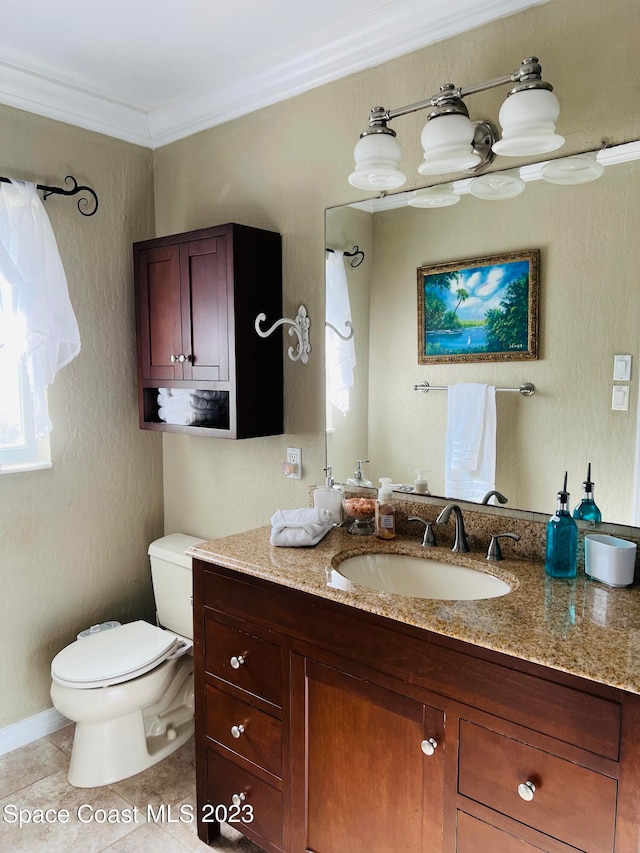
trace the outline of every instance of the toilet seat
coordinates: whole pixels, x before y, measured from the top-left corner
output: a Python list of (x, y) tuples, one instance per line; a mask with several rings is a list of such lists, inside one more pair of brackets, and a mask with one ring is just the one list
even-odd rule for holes
[(84, 689), (110, 686), (131, 680), (150, 671), (168, 659), (179, 656), (187, 651), (193, 645), (177, 635), (142, 621), (136, 621), (74, 641), (56, 655), (51, 664), (51, 678), (61, 686)]

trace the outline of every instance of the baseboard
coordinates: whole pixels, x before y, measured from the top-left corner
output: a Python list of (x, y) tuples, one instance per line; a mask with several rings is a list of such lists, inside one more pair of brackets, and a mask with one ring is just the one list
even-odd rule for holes
[(42, 712), (6, 727), (0, 730), (0, 756), (48, 735), (68, 725), (70, 721), (53, 708)]

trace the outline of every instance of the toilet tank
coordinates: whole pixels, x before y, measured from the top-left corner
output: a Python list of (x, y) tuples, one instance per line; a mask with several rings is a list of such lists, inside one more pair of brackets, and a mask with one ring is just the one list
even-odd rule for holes
[(199, 544), (206, 540), (179, 533), (175, 533), (156, 540), (150, 544), (148, 551), (150, 557), (153, 588), (158, 619), (160, 626), (187, 638), (193, 639), (192, 574), (192, 558), (183, 553), (191, 546)]

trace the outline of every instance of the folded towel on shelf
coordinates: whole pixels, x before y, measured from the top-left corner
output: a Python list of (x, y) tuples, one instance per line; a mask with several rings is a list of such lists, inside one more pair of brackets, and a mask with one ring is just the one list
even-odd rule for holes
[(190, 405), (194, 410), (213, 411), (217, 411), (220, 406), (220, 401), (216, 399), (208, 399), (191, 393), (190, 398)]
[(196, 412), (190, 409), (186, 410), (177, 409), (173, 409), (169, 407), (159, 407), (158, 414), (161, 420), (169, 424), (189, 426), (190, 425), (203, 425), (211, 423), (213, 414), (211, 411)]
[(157, 401), (159, 405), (164, 405), (168, 402), (173, 402), (178, 400), (189, 401), (189, 389), (158, 388), (158, 392)]
[(228, 392), (216, 390), (200, 390), (196, 389), (189, 392), (192, 396), (198, 397), (203, 400), (216, 401), (221, 401), (225, 399)]
[(475, 501), (481, 501), (486, 492), (495, 489), (496, 447), (496, 421), (495, 386), (465, 383), (449, 386), (445, 465), (445, 496)]
[(272, 530), (270, 540), (272, 545), (284, 547), (302, 547), (315, 545), (331, 530), (333, 518), (329, 510), (316, 508), (303, 508), (291, 510), (280, 510), (274, 513), (271, 518)]

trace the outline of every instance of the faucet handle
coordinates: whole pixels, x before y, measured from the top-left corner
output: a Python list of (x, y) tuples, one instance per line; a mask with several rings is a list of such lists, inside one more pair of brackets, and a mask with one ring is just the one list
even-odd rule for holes
[(490, 561), (499, 561), (503, 559), (502, 553), (499, 542), (499, 538), (509, 538), (518, 541), (521, 537), (514, 533), (504, 533), (491, 535), (491, 538), (487, 554), (486, 559)]
[(425, 530), (422, 543), (422, 547), (433, 547), (437, 545), (432, 522), (427, 522), (426, 520), (416, 516), (408, 517), (408, 521), (416, 521), (425, 525)]

